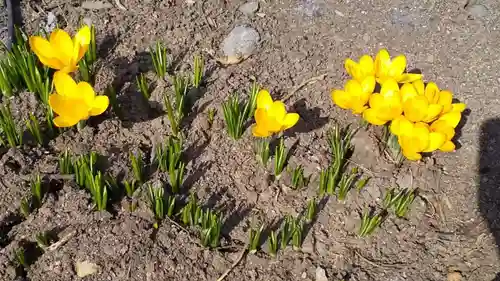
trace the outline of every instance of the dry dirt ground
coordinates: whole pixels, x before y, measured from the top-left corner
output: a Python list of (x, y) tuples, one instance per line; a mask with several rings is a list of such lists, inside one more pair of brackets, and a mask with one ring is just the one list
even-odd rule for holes
[[(220, 105), (233, 91), (242, 92), (250, 86), (252, 77), (277, 96), (285, 94), (307, 79), (324, 74), (325, 78), (302, 88), (290, 98), (289, 107), (301, 115), (301, 121), (286, 141), (289, 146), (298, 141), (291, 163), (300, 164), (314, 177), (328, 162), (327, 130), (336, 122), (343, 124), (359, 122), (351, 114), (335, 107), (330, 98), (330, 89), (342, 87), (346, 77), (342, 63), (346, 57), (356, 58), (365, 53), (375, 54), (380, 48), (407, 55), (409, 67), (421, 69), (425, 78), (453, 91), (456, 98), (467, 104), (470, 111), (461, 130), (460, 147), (455, 153), (439, 154), (424, 163), (406, 163), (398, 170), (379, 153), (373, 131), (361, 131), (354, 137), (355, 150), (352, 160), (373, 178), (361, 193), (351, 192), (345, 204), (331, 197), (319, 211), (316, 222), (307, 234), (302, 251), (285, 250), (275, 260), (264, 254), (250, 255), (227, 276), (226, 280), (358, 280), (423, 281), (462, 280), (485, 281), (499, 280), (500, 210), (499, 172), (500, 114), (500, 51), (500, 1), (486, 0), (469, 3), (464, 0), (340, 0), (260, 0), (257, 13), (248, 17), (237, 10), (244, 1), (201, 0), (187, 1), (121, 0), (127, 11), (114, 7), (98, 10), (82, 9), (80, 1), (41, 1), (21, 2), (26, 32), (33, 32), (44, 26), (49, 12), (55, 13), (59, 25), (74, 29), (80, 16), (88, 17), (96, 24), (99, 60), (96, 88), (101, 91), (112, 82), (119, 90), (118, 98), (124, 112), (120, 119), (109, 111), (102, 117), (96, 118), (80, 132), (70, 130), (54, 139), (44, 148), (23, 147), (2, 152), (0, 171), (2, 182), (0, 190), (0, 280), (79, 280), (75, 272), (75, 261), (88, 261), (98, 265), (98, 271), (84, 280), (216, 280), (239, 256), (238, 250), (212, 251), (199, 247), (187, 233), (168, 223), (163, 223), (153, 240), (152, 217), (144, 200), (133, 214), (116, 201), (110, 213), (98, 213), (92, 210), (88, 193), (54, 177), (57, 172), (57, 155), (67, 147), (76, 154), (95, 150), (106, 159), (105, 169), (114, 176), (130, 174), (128, 154), (140, 150), (148, 156), (153, 145), (169, 134), (167, 117), (162, 113), (159, 91), (155, 92), (149, 105), (142, 101), (133, 81), (138, 73), (152, 70), (146, 50), (159, 39), (170, 49), (172, 68), (189, 70), (193, 54), (202, 52), (207, 59), (208, 75), (204, 92), (184, 126), (189, 138), (185, 148), (188, 162), (185, 189), (196, 193), (205, 206), (219, 210), (224, 214), (223, 233), (226, 241), (245, 241), (249, 227), (259, 222), (272, 223), (287, 214), (298, 214), (317, 192), (317, 178), (303, 191), (285, 189), (277, 196), (280, 186), (268, 181), (263, 169), (256, 163), (252, 150), (252, 138), (248, 129), (242, 141), (231, 141), (225, 132)], [(389, 217), (373, 235), (363, 239), (356, 236), (360, 211), (379, 204), (386, 189), (395, 185), (419, 187), (421, 196), (416, 199), (406, 220)], [(261, 41), (255, 54), (240, 64), (224, 67), (216, 63), (222, 40), (237, 24), (248, 24), (259, 32)], [(18, 214), (20, 200), (29, 192), (27, 181), (34, 171), (41, 173), (52, 187), (41, 208), (24, 220)], [(41, 253), (33, 247), (34, 234), (46, 230), (60, 238), (72, 233), (67, 241), (55, 250)], [(19, 118), (31, 111), (42, 114), (33, 94), (24, 93), (15, 98), (12, 106)], [(21, 275), (13, 262), (13, 251), (21, 245), (28, 249), (29, 270)], [(206, 124), (207, 108), (218, 108), (213, 128), (208, 130)], [(158, 179), (156, 172), (150, 179)]]

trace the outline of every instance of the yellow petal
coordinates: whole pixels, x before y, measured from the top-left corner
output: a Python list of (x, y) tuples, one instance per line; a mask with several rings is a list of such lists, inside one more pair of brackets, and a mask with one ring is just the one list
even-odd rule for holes
[(381, 78), (387, 76), (388, 71), (391, 63), (390, 56), (387, 50), (385, 49), (381, 49), (377, 54), (375, 60), (375, 73), (377, 77)]
[(452, 100), (453, 96), (451, 92), (445, 90), (438, 93), (438, 99), (437, 103), (443, 106), (443, 112), (446, 113), (452, 110)]
[(438, 120), (445, 121), (450, 127), (455, 128), (457, 128), (456, 127), (460, 121), (461, 117), (461, 112), (458, 112), (452, 111), (450, 112), (445, 114), (438, 118)]
[(257, 96), (257, 108), (262, 108), (267, 110), (272, 106), (273, 102), (272, 98), (269, 92), (269, 91), (262, 89), (264, 90), (260, 90)]
[(71, 97), (78, 97), (77, 86), (75, 82), (71, 77), (71, 76), (66, 73), (62, 71), (58, 71), (54, 73), (53, 80), (57, 94), (64, 96)]
[(387, 79), (382, 85), (380, 94), (384, 96), (385, 97), (392, 97), (394, 94), (399, 92), (399, 87), (397, 83), (394, 79)]
[(355, 71), (358, 66), (356, 62), (349, 58), (347, 58), (344, 63), (344, 68), (345, 66), (346, 71), (351, 77), (355, 78)]
[(420, 80), (421, 78), (422, 80), (422, 74), (410, 73), (404, 73), (396, 77), (396, 80), (400, 83), (408, 83)]
[(53, 94), (49, 96), (49, 104), (52, 109), (55, 113), (68, 119), (69, 120), (78, 120), (77, 122), (88, 117), (88, 108), (84, 104), (83, 100), (79, 99), (70, 98), (65, 96), (62, 96), (57, 94)]
[(340, 90), (334, 90), (333, 92), (332, 90), (331, 96), (334, 103), (338, 106), (344, 109), (350, 109), (351, 100), (351, 96), (344, 91)]
[(367, 109), (363, 112), (363, 118), (368, 122), (374, 125), (383, 125), (388, 122), (387, 121), (379, 119), (377, 116), (377, 112), (375, 109), (371, 108)]
[(65, 30), (57, 29), (51, 33), (49, 41), (53, 49), (57, 52), (56, 56), (63, 64), (67, 65), (72, 64), (73, 52), (73, 42), (69, 34), (64, 31)]
[(368, 107), (366, 105), (366, 101), (365, 103), (361, 103), (358, 99), (357, 101), (353, 101), (351, 108), (353, 114), (360, 114), (364, 112)]
[(294, 126), (298, 121), (300, 117), (299, 118), (299, 114), (295, 113), (287, 113), (283, 121), (284, 130), (288, 129)]
[(76, 33), (73, 40), (75, 49), (74, 56), (74, 60), (75, 64), (82, 58), (88, 49), (89, 43), (90, 45), (91, 35), (91, 31), (89, 26), (85, 25)]
[(368, 76), (364, 78), (361, 83), (361, 88), (363, 93), (368, 94), (368, 95), (364, 95), (367, 102), (368, 100), (366, 97), (367, 96), (368, 98), (370, 93), (371, 95), (375, 89), (376, 81), (374, 76)]
[(439, 98), (439, 93), (440, 91), (437, 85), (433, 82), (429, 82), (426, 87), (425, 90), (425, 95), (430, 103), (437, 103)]
[(96, 96), (94, 91), (90, 84), (86, 82), (79, 82), (76, 87), (76, 90), (80, 98), (82, 98), (86, 104), (88, 108), (91, 108), (93, 105), (95, 97)]
[(438, 104), (430, 104), (427, 110), (427, 114), (422, 121), (428, 123), (429, 123), (435, 120), (441, 113), (443, 109), (443, 106)]
[(443, 146), (443, 145), (446, 141), (446, 138), (444, 134), (439, 132), (431, 132), (429, 135), (429, 142), (427, 148), (422, 152), (429, 152), (434, 151), (438, 149)]
[(416, 161), (421, 160), (422, 157), (421, 154), (418, 153), (413, 151), (402, 150), (403, 154), (408, 160), (412, 161)]
[(361, 94), (362, 90), (361, 84), (358, 81), (354, 80), (348, 80), (345, 85), (345, 90), (349, 95), (353, 95), (358, 96)]
[(368, 55), (363, 55), (360, 59), (359, 63), (359, 67), (361, 68), (363, 73), (366, 75), (373, 75), (374, 73), (374, 61), (372, 57)]
[(267, 112), (266, 110), (261, 108), (257, 108), (254, 114), (254, 117), (257, 124), (264, 124), (266, 122), (267, 118)]
[(369, 106), (372, 108), (377, 109), (381, 108), (386, 104), (385, 100), (381, 94), (372, 94), (369, 100)]
[(412, 99), (408, 100), (404, 103), (403, 108), (404, 114), (407, 119), (413, 122), (417, 122), (421, 121), (426, 117), (428, 109), (428, 103), (427, 99), (423, 96), (417, 96)]
[(393, 134), (397, 136), (404, 135), (410, 135), (413, 128), (413, 124), (407, 119), (402, 115), (401, 115), (397, 117), (391, 122), (391, 124), (390, 129), (392, 133)]
[(54, 126), (62, 128), (63, 127), (71, 127), (77, 124), (80, 120), (81, 119), (77, 119), (70, 117), (72, 116), (58, 116), (53, 119)]
[(418, 94), (419, 95), (424, 95), (425, 93), (425, 86), (422, 79), (418, 79), (413, 82), (412, 83)]
[(417, 96), (418, 94), (416, 89), (413, 84), (409, 83), (406, 83), (401, 87), (400, 92), (402, 100), (403, 103), (410, 99), (411, 99)]
[(37, 56), (43, 64), (51, 68), (56, 69), (60, 69), (64, 66), (61, 61), (58, 60), (55, 51), (52, 47), (50, 43), (45, 38), (38, 36), (32, 36), (29, 40), (29, 44), (31, 49)]
[(261, 126), (256, 124), (252, 126), (252, 134), (256, 137), (268, 137), (272, 135), (272, 133), (267, 130), (266, 129), (264, 126)]
[(446, 140), (450, 140), (454, 137), (455, 133), (455, 131), (453, 127), (449, 126), (447, 122), (442, 120), (438, 120), (438, 121), (433, 122), (430, 127), (431, 131), (435, 132), (439, 132), (444, 134), (446, 138)]
[(388, 72), (388, 76), (393, 77), (397, 77), (403, 74), (403, 73), (406, 68), (406, 57), (403, 55), (399, 55), (392, 60), (389, 71)]
[(268, 115), (279, 121), (284, 119), (285, 116), (287, 112), (286, 113), (286, 109), (284, 103), (280, 101), (274, 101), (270, 109), (268, 111)]
[(454, 103), (453, 105), (452, 103), (452, 107), (451, 111), (458, 112), (463, 112), (466, 108), (466, 104), (462, 103)]
[(93, 102), (93, 105), (89, 113), (92, 116), (96, 116), (101, 114), (108, 108), (109, 104), (109, 100), (107, 96), (100, 95), (102, 96), (96, 96)]
[(451, 141), (447, 141), (438, 149), (444, 152), (453, 152), (455, 149), (455, 144)]

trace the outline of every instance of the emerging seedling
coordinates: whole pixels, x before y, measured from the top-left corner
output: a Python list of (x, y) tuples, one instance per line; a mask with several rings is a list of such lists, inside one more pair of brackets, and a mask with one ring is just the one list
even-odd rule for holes
[(372, 234), (381, 224), (386, 215), (384, 211), (377, 214), (376, 214), (372, 211), (371, 211), (366, 210), (363, 214), (361, 220), (361, 224), (360, 228), (359, 233), (358, 233), (360, 237), (365, 237)]
[(98, 170), (97, 175), (93, 176), (91, 173), (87, 174), (87, 176), (88, 188), (92, 196), (92, 199), (94, 204), (97, 211), (102, 211), (106, 210), (108, 198), (108, 193), (107, 188), (104, 184), (102, 178), (101, 172), (99, 171)]
[(25, 197), (25, 198), (22, 199), (20, 203), (20, 212), (24, 218), (26, 218), (30, 215), (31, 211), (29, 199)]
[(144, 179), (143, 176), (144, 165), (142, 157), (142, 153), (139, 151), (136, 155), (131, 152), (129, 157), (131, 163), (132, 169), (135, 179), (138, 183), (142, 183)]
[(300, 165), (299, 165), (291, 171), (292, 177), (291, 176), (292, 182), (292, 188), (296, 190), (304, 188), (308, 183), (309, 179), (304, 176), (304, 168)]
[(133, 198), (137, 189), (137, 181), (135, 180), (130, 181), (124, 180), (123, 183), (125, 190), (125, 192), (128, 198), (131, 199)]
[(173, 218), (176, 205), (176, 198), (173, 196), (169, 196), (167, 199), (167, 215), (169, 218)]
[(149, 87), (147, 79), (143, 73), (142, 73), (136, 77), (136, 83), (138, 88), (146, 101), (150, 99), (151, 94), (149, 90)]
[(43, 197), (42, 183), (41, 178), (39, 174), (37, 174), (34, 179), (31, 180), (30, 185), (31, 192), (32, 196), (32, 204), (34, 208), (39, 208), (41, 205)]
[(281, 136), (279, 139), (278, 145), (277, 145), (274, 157), (274, 173), (276, 180), (279, 180), (284, 169), (288, 156), (288, 152), (285, 145), (283, 136), (282, 138)]
[(273, 257), (275, 257), (277, 253), (278, 247), (278, 243), (277, 236), (275, 232), (276, 231), (271, 231), (270, 234), (269, 238), (268, 245), (269, 254)]
[(383, 131), (383, 135), (382, 137), (384, 146), (384, 150), (386, 154), (397, 166), (401, 165), (404, 160), (404, 156), (402, 152), (401, 148), (399, 144), (398, 137), (392, 134), (388, 126), (384, 126)]
[(182, 151), (182, 140), (178, 138), (174, 137), (168, 137), (167, 141), (166, 141), (165, 145), (157, 145), (154, 149), (153, 162), (155, 162), (161, 172), (170, 172), (171, 168), (176, 169), (179, 165), (181, 157)]
[(304, 225), (302, 221), (299, 217), (292, 219), (292, 246), (294, 250), (299, 251), (301, 248), (303, 240), (303, 235)]
[(15, 257), (15, 261), (16, 261), (18, 265), (24, 268), (27, 268), (28, 266), (26, 262), (25, 255), (25, 250), (23, 247), (19, 247), (14, 253)]
[(38, 145), (42, 145), (43, 144), (43, 140), (39, 124), (38, 119), (31, 113), (30, 112), (29, 120), (26, 121), (26, 125), (31, 134), (34, 138)]
[(92, 182), (96, 173), (96, 169), (95, 165), (97, 161), (97, 155), (95, 152), (91, 152), (88, 154), (79, 156), (73, 163), (73, 169), (75, 173), (75, 181), (80, 187), (84, 187), (90, 190)]
[(168, 94), (164, 94), (164, 103), (171, 128), (173, 135), (177, 137), (179, 136), (180, 128), (181, 121), (184, 116), (185, 104), (185, 96), (187, 89), (187, 83), (184, 77), (180, 76), (175, 76), (173, 79), (173, 86), (175, 97), (175, 105), (172, 101)]
[(261, 163), (263, 167), (267, 167), (268, 162), (270, 157), (270, 142), (268, 138), (260, 138), (256, 140), (255, 145), (255, 149), (257, 160)]
[(194, 58), (193, 67), (193, 71), (192, 84), (195, 88), (199, 88), (201, 84), (202, 79), (204, 70), (204, 61), (203, 56), (195, 55)]
[(338, 200), (343, 201), (344, 201), (346, 197), (348, 192), (353, 188), (353, 184), (355, 180), (358, 175), (356, 170), (354, 169), (353, 169), (350, 174), (345, 173), (343, 174), (342, 175), (338, 184), (337, 195)]
[(200, 222), (200, 220), (202, 213), (201, 207), (198, 204), (196, 196), (197, 195), (191, 194), (189, 198), (188, 204), (182, 209), (181, 214), (181, 219), (183, 223), (184, 224), (190, 226), (197, 226)]
[(180, 160), (179, 167), (177, 168), (173, 165), (172, 164), (169, 168), (169, 182), (172, 189), (172, 193), (177, 194), (175, 193), (179, 193), (179, 191), (182, 186), (184, 179), (185, 163), (181, 161)]
[(387, 193), (384, 199), (383, 204), (386, 209), (393, 209), (396, 216), (401, 218), (406, 216), (406, 214), (414, 200), (416, 195), (416, 189), (411, 190), (407, 189), (404, 189), (398, 192), (398, 191), (394, 189), (390, 189)]
[(65, 150), (64, 152), (59, 155), (59, 161), (58, 159), (59, 165), (59, 169), (60, 173), (64, 175), (68, 175), (73, 174), (74, 170), (73, 169), (72, 157), (70, 155), (68, 150)]
[(281, 249), (285, 249), (289, 243), (293, 235), (294, 229), (294, 218), (293, 218), (289, 215), (288, 214), (285, 218), (280, 234), (281, 245)]
[(108, 96), (110, 105), (111, 105), (113, 111), (117, 117), (121, 118), (122, 114), (121, 109), (118, 103), (116, 92), (115, 88), (111, 85), (109, 85), (105, 90), (105, 95)]
[(150, 208), (154, 215), (156, 221), (153, 226), (154, 228), (158, 228), (159, 226), (159, 222), (164, 219), (165, 214), (164, 207), (165, 201), (164, 194), (164, 190), (162, 186), (156, 186), (148, 185), (148, 195), (150, 204)]
[(211, 210), (207, 210), (202, 213), (201, 218), (201, 227), (200, 232), (201, 244), (205, 247), (209, 247), (214, 248), (219, 246), (220, 240), (220, 234), (222, 226), (222, 222), (218, 215)]
[(310, 223), (313, 222), (315, 216), (317, 207), (316, 198), (315, 200), (314, 198), (309, 200), (307, 206), (306, 219), (306, 223)]
[(49, 247), (50, 243), (50, 240), (46, 232), (41, 232), (36, 235), (35, 239), (39, 248), (44, 251), (45, 251), (46, 248)]
[(365, 177), (359, 180), (356, 185), (356, 188), (358, 191), (359, 192), (364, 188), (370, 179), (370, 177), (366, 176), (368, 177)]
[(13, 148), (22, 145), (22, 135), (23, 133), (21, 129), (17, 127), (15, 123), (11, 112), (9, 103), (6, 103), (6, 105), (0, 107), (0, 127), (2, 134), (0, 141), (3, 146), (9, 146)]
[(263, 223), (259, 229), (255, 229), (251, 228), (250, 231), (249, 236), (248, 249), (250, 254), (254, 254), (257, 252), (258, 248), (260, 245), (260, 240), (261, 234), (265, 226)]
[(164, 79), (165, 76), (167, 72), (167, 51), (165, 47), (159, 42), (157, 42), (155, 47), (150, 49), (150, 53), (155, 71), (159, 79)]
[(255, 111), (256, 105), (256, 100), (258, 92), (258, 86), (254, 83), (250, 91), (249, 97), (247, 101), (243, 104), (240, 100), (238, 95), (236, 94), (231, 95), (222, 105), (226, 127), (229, 136), (236, 140), (240, 139), (242, 137), (246, 123), (252, 116)]
[(95, 67), (95, 63), (97, 59), (97, 52), (95, 34), (95, 26), (91, 24), (90, 29), (90, 43), (88, 49), (83, 58), (79, 63), (79, 70), (82, 80), (94, 85)]
[(9, 98), (15, 93), (16, 87), (21, 82), (15, 82), (15, 79), (21, 79), (14, 66), (10, 65), (10, 61), (8, 57), (0, 60), (0, 90), (2, 95)]
[(212, 127), (213, 123), (215, 118), (216, 110), (215, 108), (210, 108), (209, 110), (208, 108), (207, 117), (207, 121), (210, 128)]

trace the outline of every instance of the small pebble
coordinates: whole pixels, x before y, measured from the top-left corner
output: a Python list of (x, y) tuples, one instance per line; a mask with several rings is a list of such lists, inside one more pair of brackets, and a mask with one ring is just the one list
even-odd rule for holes
[(230, 57), (241, 57), (245, 58), (251, 55), (255, 51), (260, 40), (260, 35), (254, 28), (246, 26), (236, 26), (227, 36), (222, 42), (221, 47), (225, 56)]
[(239, 7), (239, 11), (245, 15), (249, 17), (253, 16), (256, 11), (258, 10), (259, 6), (258, 2), (256, 1), (251, 1), (245, 3)]
[(328, 277), (327, 279), (325, 268), (324, 270), (322, 267), (317, 267), (316, 270), (316, 279), (314, 280), (319, 281), (328, 281)]
[(472, 17), (479, 18), (484, 18), (488, 13), (488, 11), (486, 7), (482, 5), (478, 4), (473, 4), (475, 5), (470, 6), (467, 8), (469, 13)]

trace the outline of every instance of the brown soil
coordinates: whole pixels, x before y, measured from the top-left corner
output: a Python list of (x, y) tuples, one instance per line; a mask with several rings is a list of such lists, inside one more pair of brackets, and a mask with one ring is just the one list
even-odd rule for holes
[[(385, 5), (365, 2), (314, 0), (284, 1), (260, 1), (259, 15), (249, 18), (237, 11), (242, 1), (197, 0), (193, 6), (184, 1), (122, 0), (127, 9), (84, 10), (77, 1), (22, 1), (27, 33), (38, 30), (50, 10), (58, 16), (59, 24), (74, 31), (80, 16), (89, 17), (97, 27), (99, 66), (95, 88), (102, 92), (110, 83), (116, 87), (123, 116), (118, 117), (109, 110), (103, 116), (92, 119), (82, 131), (69, 130), (53, 139), (42, 149), (27, 145), (21, 148), (2, 151), (0, 173), (0, 280), (14, 280), (21, 275), (14, 262), (14, 250), (21, 246), (28, 248), (26, 280), (77, 280), (75, 262), (89, 261), (98, 265), (98, 271), (84, 280), (216, 280), (238, 258), (250, 226), (262, 223), (271, 225), (288, 214), (300, 214), (317, 191), (319, 169), (325, 167), (329, 160), (326, 133), (336, 122), (357, 124), (358, 119), (332, 105), (329, 93), (333, 87), (341, 87), (346, 78), (342, 67), (344, 58), (376, 52), (381, 45), (389, 47), (391, 51), (407, 53), (411, 69), (416, 67), (445, 87), (457, 90), (456, 73), (446, 69), (446, 63), (435, 61), (446, 57), (447, 47), (439, 45), (440, 38), (415, 42), (414, 37), (445, 36), (450, 40), (463, 25), (464, 11), (451, 4), (440, 3), (420, 13), (419, 19), (388, 12), (394, 6), (398, 12), (414, 1), (386, 1)], [(477, 211), (472, 168), (457, 156), (440, 154), (424, 163), (405, 163), (398, 169), (379, 152), (374, 130), (361, 131), (354, 137), (355, 150), (351, 160), (373, 178), (362, 192), (351, 191), (345, 203), (340, 203), (333, 197), (325, 200), (316, 220), (305, 239), (302, 251), (285, 250), (275, 260), (265, 254), (249, 255), (227, 276), (226, 280), (316, 280), (317, 267), (325, 269), (328, 280), (446, 280), (448, 273), (458, 271), (464, 280), (491, 281), (500, 267), (494, 239)], [(224, 214), (223, 245), (237, 246), (219, 251), (204, 249), (197, 244), (196, 233), (187, 233), (170, 222), (163, 222), (153, 240), (152, 216), (145, 200), (140, 200), (137, 211), (128, 212), (125, 200), (113, 203), (109, 212), (99, 213), (92, 210), (90, 195), (70, 181), (58, 178), (57, 156), (67, 148), (76, 154), (95, 151), (103, 157), (102, 166), (111, 176), (130, 177), (129, 152), (141, 150), (148, 160), (152, 146), (170, 134), (169, 123), (163, 111), (161, 96), (166, 87), (158, 85), (148, 105), (144, 102), (135, 85), (135, 75), (148, 71), (153, 78), (148, 47), (158, 40), (167, 43), (172, 70), (189, 71), (193, 54), (201, 52), (207, 59), (206, 87), (183, 126), (188, 139), (185, 145), (185, 156), (188, 161), (184, 193), (195, 192), (205, 207), (217, 210)], [(290, 164), (304, 166), (307, 174), (312, 174), (312, 181), (306, 189), (295, 191), (268, 180), (268, 175), (256, 161), (253, 151), (253, 137), (248, 129), (241, 141), (233, 141), (226, 133), (220, 105), (233, 92), (245, 93), (254, 78), (276, 96), (285, 95), (305, 80), (326, 73), (326, 78), (306, 86), (294, 94), (288, 103), (290, 109), (301, 114), (301, 121), (287, 138), (287, 147), (297, 142)], [(390, 216), (374, 234), (367, 238), (358, 238), (359, 214), (371, 206), (379, 206), (387, 188), (394, 185), (419, 187), (421, 196), (415, 200), (406, 220)], [(223, 38), (237, 23), (248, 23), (259, 31), (262, 41), (256, 54), (238, 65), (223, 67), (215, 61)], [(35, 171), (41, 174), (49, 191), (41, 207), (24, 220), (18, 212), (21, 199), (29, 194), (28, 181)], [(33, 94), (24, 93), (14, 99), (12, 107), (18, 120), (24, 120), (29, 112), (44, 115)], [(56, 249), (42, 253), (36, 249), (34, 235), (46, 230), (60, 239), (67, 236), (68, 241)], [(217, 114), (212, 129), (207, 126), (207, 108), (217, 108)], [(148, 180), (154, 181), (165, 178), (153, 170)], [(432, 63), (427, 59), (430, 53), (434, 54)]]

